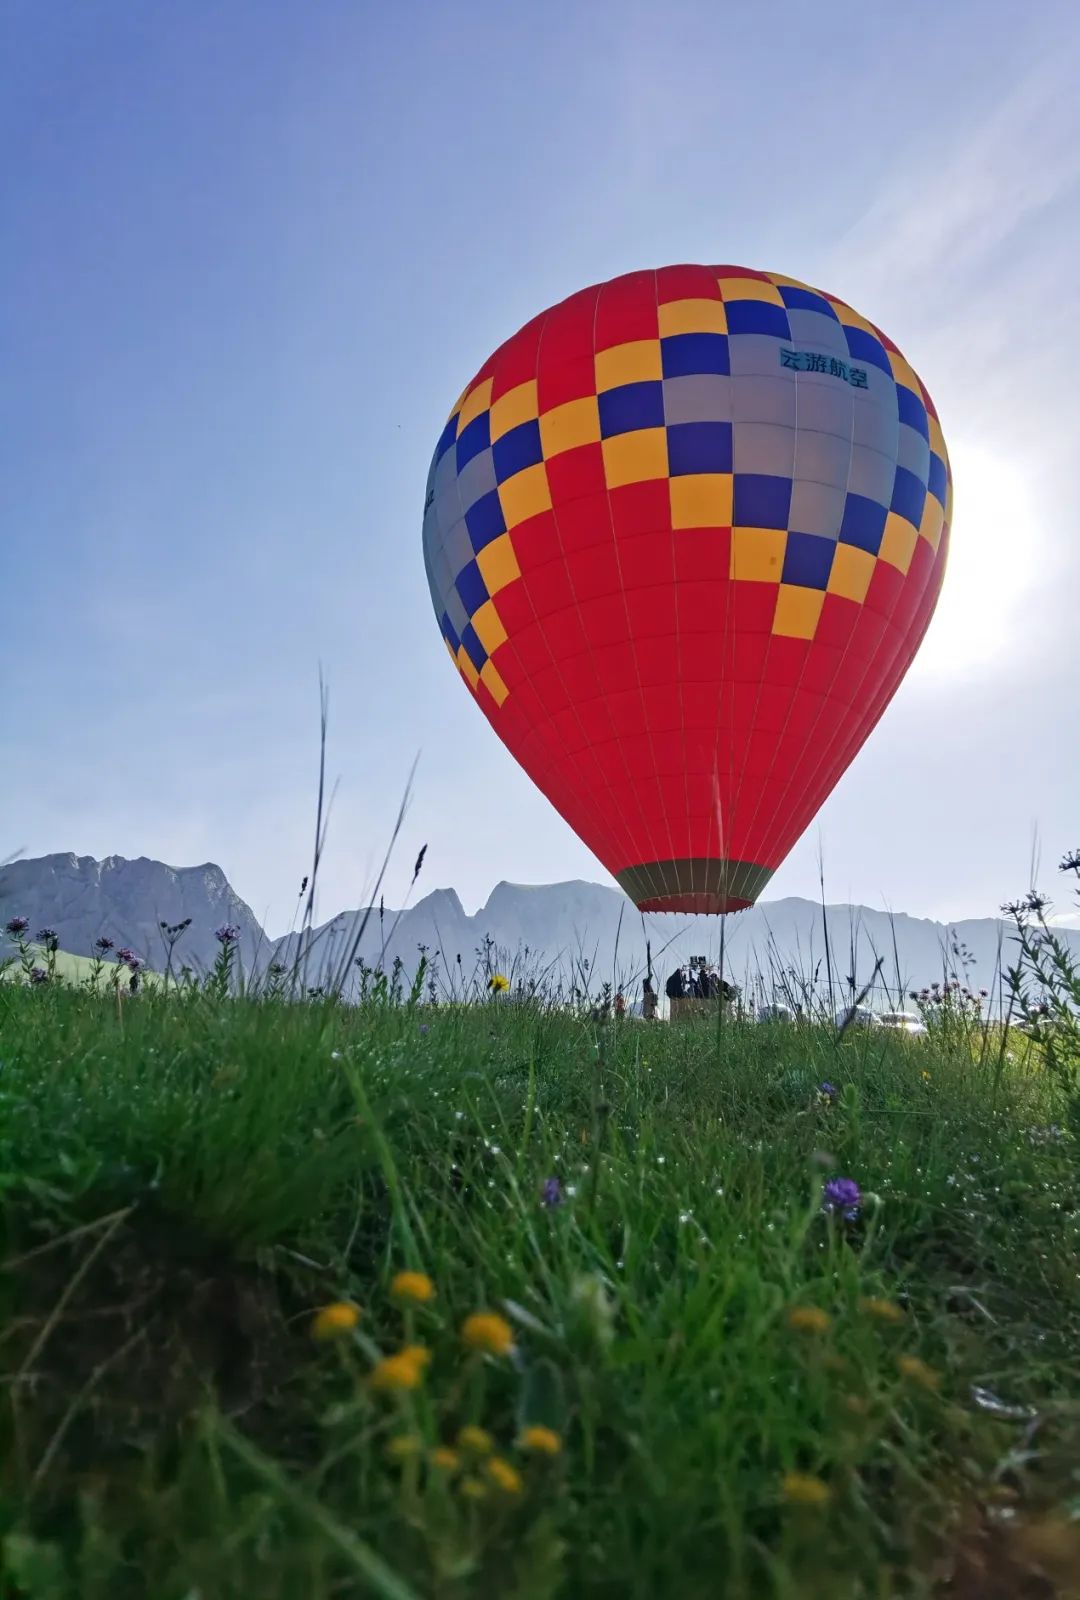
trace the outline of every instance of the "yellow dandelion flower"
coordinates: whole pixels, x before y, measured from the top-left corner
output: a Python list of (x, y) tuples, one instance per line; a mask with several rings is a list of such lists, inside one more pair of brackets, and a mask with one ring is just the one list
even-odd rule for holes
[(462, 1329), (463, 1341), (473, 1350), (501, 1356), (507, 1355), (513, 1347), (513, 1333), (509, 1323), (499, 1314), (487, 1312), (475, 1312), (467, 1318)]
[(782, 1481), (782, 1493), (788, 1504), (819, 1508), (827, 1504), (830, 1497), (830, 1491), (827, 1485), (818, 1477), (797, 1472), (787, 1472)]
[(391, 1283), (391, 1292), (397, 1299), (416, 1304), (426, 1304), (435, 1298), (435, 1290), (432, 1280), (426, 1274), (416, 1271), (401, 1271), (396, 1274)]
[(550, 1456), (558, 1455), (562, 1448), (562, 1441), (558, 1433), (544, 1425), (533, 1425), (526, 1428), (521, 1435), (519, 1442), (522, 1449), (535, 1453)]
[(429, 1366), (431, 1361), (431, 1351), (424, 1346), (417, 1344), (411, 1344), (404, 1347), (400, 1353), (401, 1358), (413, 1363), (421, 1372)]
[(509, 979), (500, 973), (495, 973), (490, 978), (488, 984), (489, 990), (495, 993), (499, 993), (504, 992), (509, 989), (510, 985)]
[(938, 1389), (941, 1383), (941, 1375), (915, 1355), (900, 1355), (897, 1363), (899, 1370), (904, 1377), (924, 1388), (932, 1391)]
[(421, 1449), (421, 1440), (416, 1434), (401, 1434), (393, 1437), (387, 1442), (386, 1453), (391, 1459), (399, 1462), (410, 1459), (418, 1455)]
[(418, 1387), (422, 1378), (422, 1364), (404, 1352), (381, 1359), (371, 1373), (370, 1382), (373, 1389), (382, 1392), (391, 1392), (412, 1390)]
[(895, 1324), (904, 1323), (905, 1315), (901, 1307), (893, 1301), (879, 1297), (863, 1297), (859, 1303), (860, 1309), (866, 1314), (878, 1320)]
[(516, 1495), (522, 1493), (523, 1483), (521, 1476), (513, 1466), (501, 1457), (494, 1456), (486, 1464), (487, 1474), (500, 1490), (507, 1494)]
[(453, 1474), (459, 1469), (460, 1459), (457, 1452), (448, 1446), (440, 1446), (431, 1451), (429, 1458), (432, 1466), (439, 1470)]
[(487, 1494), (487, 1487), (480, 1479), (473, 1475), (467, 1475), (461, 1480), (460, 1487), (461, 1493), (465, 1498), (476, 1501), (484, 1499)]
[(336, 1302), (321, 1308), (312, 1320), (311, 1333), (314, 1338), (321, 1341), (330, 1340), (352, 1331), (358, 1324), (360, 1319), (360, 1310), (354, 1305), (347, 1302)]
[(798, 1306), (791, 1309), (788, 1315), (789, 1326), (795, 1331), (816, 1334), (824, 1334), (830, 1329), (832, 1319), (823, 1309), (812, 1306)]
[(457, 1443), (464, 1450), (474, 1455), (483, 1456), (490, 1454), (493, 1448), (493, 1438), (485, 1429), (472, 1424), (463, 1426), (457, 1435)]
[(929, 1083), (931, 1080), (931, 1074), (926, 1070), (921, 1071), (921, 1080), (925, 1083)]

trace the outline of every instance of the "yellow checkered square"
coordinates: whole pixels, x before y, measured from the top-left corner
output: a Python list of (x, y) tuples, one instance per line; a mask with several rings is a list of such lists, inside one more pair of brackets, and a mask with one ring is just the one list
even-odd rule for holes
[(520, 570), (509, 534), (503, 534), (492, 541), (482, 549), (476, 557), (477, 565), (489, 594), (493, 595), (521, 576)]
[(918, 534), (927, 541), (935, 552), (938, 548), (944, 522), (944, 511), (934, 495), (927, 494)]
[(479, 677), (500, 707), (504, 703), (508, 695), (508, 688), (490, 659), (485, 662)]
[(927, 415), (930, 449), (948, 464), (948, 457), (941, 427), (939, 421), (929, 410)]
[(840, 543), (836, 548), (828, 583), (828, 592), (862, 603), (865, 599), (876, 563), (876, 557), (866, 551), (851, 545)]
[(491, 655), (508, 637), (493, 601), (489, 599), (480, 606), (471, 619), (472, 625), (485, 650)]
[(727, 333), (726, 311), (722, 300), (692, 298), (667, 303), (658, 306), (660, 338), (681, 334), (705, 332)]
[(787, 536), (784, 530), (739, 526), (732, 529), (730, 560), (730, 575), (732, 579), (752, 581), (779, 582), (783, 568)]
[(464, 646), (460, 646), (456, 657), (457, 665), (471, 688), (476, 689), (479, 681), (479, 673), (465, 650)]
[(541, 444), (546, 459), (583, 445), (600, 442), (601, 435), (598, 401), (594, 394), (564, 403), (542, 414), (540, 418)]
[(888, 515), (878, 558), (887, 562), (904, 575), (908, 573), (918, 534), (913, 525), (906, 519), (891, 511)]
[(537, 380), (531, 380), (518, 386), (501, 397), (491, 405), (490, 418), (490, 436), (493, 443), (514, 428), (525, 422), (534, 420), (538, 417)]
[(596, 391), (601, 392), (632, 383), (657, 380), (662, 378), (661, 353), (659, 339), (649, 339), (622, 344), (595, 354)]
[(492, 378), (488, 378), (476, 386), (463, 402), (459, 415), (458, 433), (459, 437), (467, 425), (485, 410), (489, 408), (493, 382)]
[(544, 463), (540, 462), (517, 473), (498, 485), (498, 493), (508, 531), (529, 518), (552, 508), (552, 501)]
[(814, 637), (824, 602), (824, 590), (780, 582), (772, 629), (773, 634), (808, 640)]
[(886, 349), (886, 354), (890, 362), (894, 379), (896, 383), (909, 389), (925, 403), (925, 395), (920, 381), (914, 370), (902, 355), (896, 352)]
[(784, 303), (780, 291), (774, 284), (755, 279), (731, 278), (720, 278), (718, 282), (724, 302), (753, 300), (783, 307)]
[(636, 482), (665, 478), (668, 473), (667, 436), (664, 426), (633, 431), (603, 440), (602, 447), (607, 487), (612, 489)]
[(834, 298), (828, 297), (843, 326), (858, 328), (878, 338), (877, 331), (869, 321), (856, 312), (844, 302)]
[(731, 474), (691, 474), (672, 477), (669, 482), (672, 525), (674, 529), (731, 526), (733, 502), (733, 478)]

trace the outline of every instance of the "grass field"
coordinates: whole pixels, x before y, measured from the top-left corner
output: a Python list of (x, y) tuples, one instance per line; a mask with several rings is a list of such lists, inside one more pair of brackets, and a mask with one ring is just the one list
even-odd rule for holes
[[(1068, 1596), (1080, 1581), (1080, 1268), (1076, 1141), (1058, 1134), (1052, 1085), (1025, 1047), (974, 1051), (962, 1034), (917, 1041), (872, 1032), (740, 1025), (589, 1024), (501, 1000), (467, 1009), (353, 1008), (147, 993), (127, 999), (12, 985), (0, 990), (0, 1180), (3, 1186), (3, 1594), (40, 1600), (391, 1597), (713, 1597)], [(853, 1216), (823, 1210), (823, 1184), (841, 1175), (862, 1187)]]

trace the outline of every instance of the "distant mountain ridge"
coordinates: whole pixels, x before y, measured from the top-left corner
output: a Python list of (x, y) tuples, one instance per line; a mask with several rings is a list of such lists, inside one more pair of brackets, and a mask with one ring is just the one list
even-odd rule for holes
[[(498, 965), (548, 974), (565, 987), (587, 975), (593, 989), (606, 981), (639, 989), (650, 942), (653, 967), (662, 980), (674, 966), (700, 955), (719, 963), (722, 937), (724, 969), (746, 988), (759, 973), (769, 994), (808, 977), (824, 992), (827, 969), (821, 905), (795, 897), (765, 902), (730, 919), (642, 916), (618, 890), (578, 880), (546, 885), (496, 884), (483, 908), (470, 917), (454, 889), (436, 889), (405, 910), (348, 910), (313, 930), (306, 963), (308, 982), (325, 983), (353, 954), (370, 964), (400, 959), (411, 977), (423, 946), (442, 985), (467, 983), (488, 941)], [(0, 867), (0, 930), (12, 915), (28, 917), (31, 937), (44, 925), (56, 930), (63, 950), (86, 955), (101, 934), (134, 949), (155, 969), (165, 965), (161, 924), (192, 918), (173, 960), (205, 971), (219, 950), (213, 931), (225, 922), (239, 928), (238, 948), (245, 970), (264, 970), (271, 962), (292, 963), (299, 951), (298, 934), (271, 940), (216, 864), (177, 868), (144, 857), (133, 860), (56, 854)], [(881, 1005), (895, 992), (941, 980), (953, 944), (970, 951), (969, 982), (990, 989), (1009, 954), (1010, 926), (996, 919), (973, 919), (949, 924), (857, 906), (827, 906), (833, 986), (838, 995), (869, 980), (878, 957), (883, 959)], [(1061, 931), (1080, 957), (1080, 932)]]

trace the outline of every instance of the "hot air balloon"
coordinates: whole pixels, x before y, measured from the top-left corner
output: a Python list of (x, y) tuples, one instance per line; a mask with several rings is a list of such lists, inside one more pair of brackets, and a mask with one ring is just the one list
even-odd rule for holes
[(893, 342), (843, 301), (785, 276), (731, 266), (681, 265), (628, 274), (580, 291), (528, 322), (488, 359), (457, 400), (434, 451), (425, 498), (423, 549), (434, 610), (449, 653), (470, 693), (521, 766), (642, 911), (726, 913), (751, 905), (843, 774), (895, 693), (927, 629), (942, 582), (951, 512), (951, 478), (942, 431), (927, 390)]

